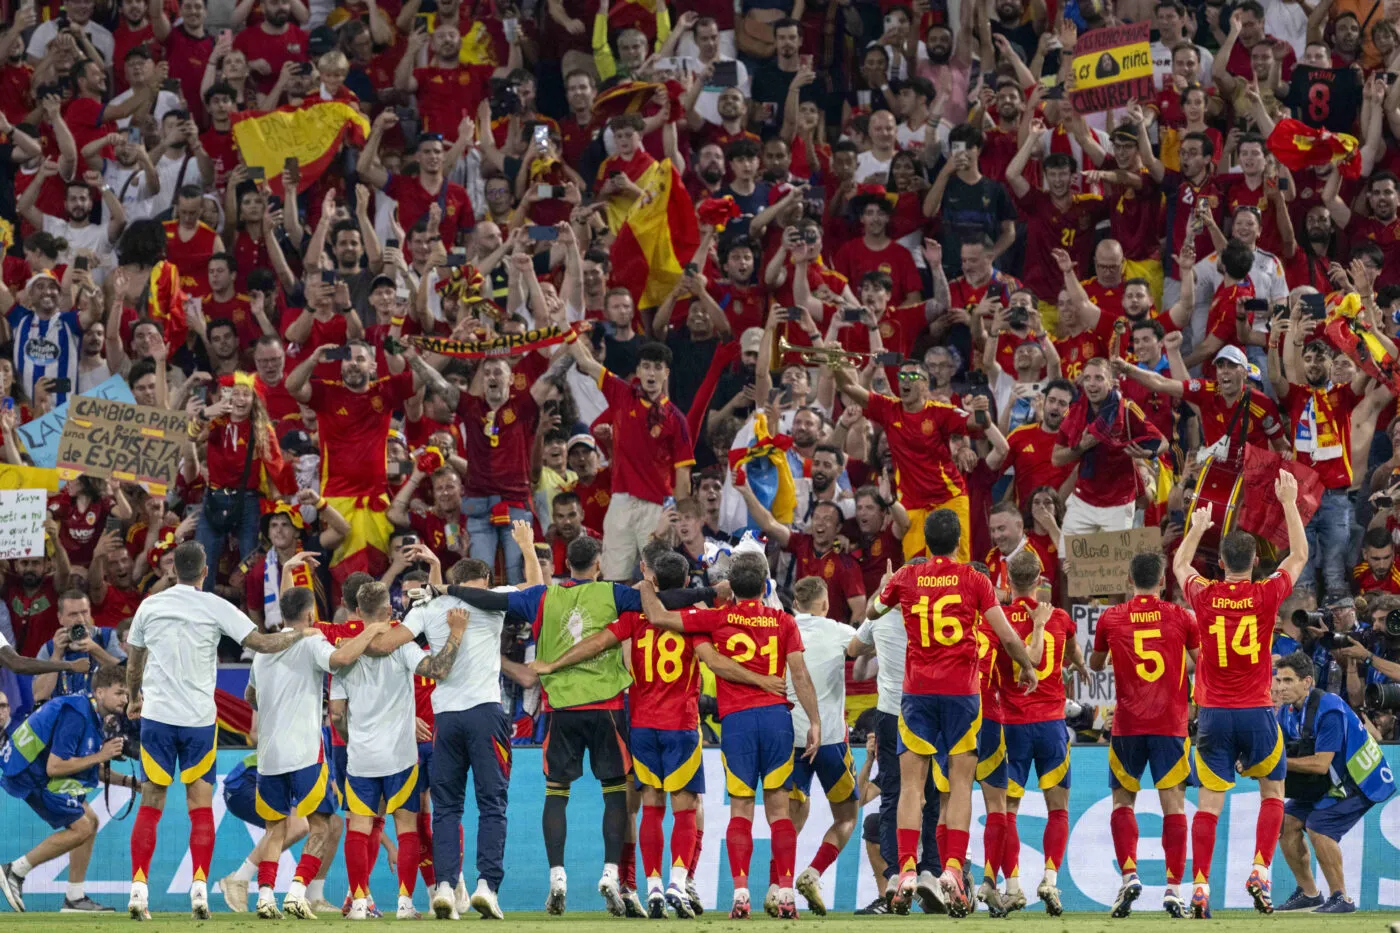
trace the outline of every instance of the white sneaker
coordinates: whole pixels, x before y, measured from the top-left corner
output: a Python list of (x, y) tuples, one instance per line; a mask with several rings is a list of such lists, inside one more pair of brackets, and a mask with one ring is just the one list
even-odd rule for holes
[(938, 877), (930, 871), (921, 871), (918, 876), (914, 892), (924, 913), (939, 915), (948, 913), (948, 903), (942, 886)]
[(190, 894), (192, 918), (199, 920), (207, 920), (211, 917), (208, 901), (206, 884), (202, 882), (194, 882), (191, 886)]
[(228, 908), (232, 912), (247, 912), (248, 904), (249, 882), (240, 880), (231, 875), (220, 879), (217, 883), (219, 889)]
[(278, 920), (282, 919), (282, 912), (278, 907), (274, 899), (264, 899), (260, 897), (256, 905), (256, 914), (259, 919), (270, 920)]
[(128, 906), (130, 918), (134, 920), (142, 920), (149, 919), (148, 900), (148, 889), (145, 882), (132, 882)]
[(471, 909), (475, 909), (484, 919), (504, 920), (504, 914), (499, 904), (496, 892), (492, 891), (484, 879), (479, 879), (475, 892), (471, 895), (469, 905)]
[(800, 873), (795, 880), (794, 887), (806, 900), (810, 909), (818, 916), (823, 916), (827, 913), (821, 891), (821, 875), (813, 868), (809, 866)]
[(550, 888), (545, 907), (547, 915), (563, 915), (566, 909), (567, 885), (563, 877), (551, 878)]
[(431, 897), (430, 906), (436, 918), (440, 920), (451, 919), (451, 915), (456, 911), (456, 901), (454, 892), (451, 885), (446, 881), (437, 883)]
[(764, 904), (765, 912), (771, 917), (777, 918), (779, 915), (779, 903), (778, 899), (779, 889), (777, 884), (770, 884), (765, 897)]
[(730, 916), (730, 920), (743, 919), (749, 919), (751, 912), (751, 902), (750, 893), (747, 888), (739, 888), (734, 890), (733, 901)]
[(419, 915), (414, 906), (412, 897), (407, 895), (400, 895), (396, 915), (397, 920), (415, 920), (419, 919)]
[(1045, 905), (1046, 915), (1053, 917), (1059, 917), (1063, 912), (1060, 892), (1057, 886), (1043, 880), (1036, 890), (1039, 898)]
[(368, 908), (367, 899), (363, 898), (358, 898), (353, 900), (349, 911), (345, 918), (351, 920), (363, 920), (367, 919), (368, 913)]
[(297, 919), (308, 920), (316, 920), (317, 917), (309, 901), (303, 896), (298, 897), (288, 894), (283, 900), (283, 911), (286, 915)]
[(607, 911), (614, 916), (621, 917), (626, 916), (627, 907), (622, 897), (619, 881), (616, 875), (606, 871), (598, 883), (598, 891), (604, 898)]

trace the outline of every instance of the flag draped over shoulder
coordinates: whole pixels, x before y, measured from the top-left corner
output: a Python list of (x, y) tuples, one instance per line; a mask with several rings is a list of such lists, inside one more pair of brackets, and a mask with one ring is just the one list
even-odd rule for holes
[(185, 307), (186, 296), (180, 283), (180, 272), (173, 262), (162, 260), (152, 267), (146, 293), (145, 316), (163, 324), (167, 346), (173, 350), (184, 345), (188, 334), (188, 324)]
[(338, 101), (321, 101), (302, 108), (285, 106), (269, 112), (246, 111), (234, 114), (232, 118), (234, 138), (246, 166), (263, 168), (268, 188), (276, 195), (285, 196), (282, 187), (282, 172), (287, 158), (296, 157), (300, 168), (298, 191), (304, 191), (317, 180), (346, 141), (357, 147), (363, 146), (370, 130), (370, 123), (354, 105)]
[(699, 243), (699, 228), (694, 204), (673, 164), (668, 159), (652, 164), (635, 182), (649, 197), (637, 198), (624, 216), (609, 217), (610, 226), (616, 219), (617, 236), (612, 249), (613, 281), (631, 292), (639, 308), (656, 307), (663, 302), (683, 273), (684, 264), (691, 260)]
[[(786, 435), (770, 435), (764, 413), (755, 414), (755, 441), (747, 448), (731, 450), (729, 456), (731, 470), (739, 472), (741, 479), (736, 478), (736, 484), (745, 481), (760, 503), (766, 507), (777, 522), (788, 526), (794, 520), (796, 507), (796, 490), (787, 456), (793, 439)], [(750, 527), (758, 533), (762, 532), (751, 522)]]
[(1279, 121), (1268, 138), (1268, 148), (1286, 167), (1295, 172), (1329, 163), (1335, 164), (1344, 178), (1355, 179), (1360, 176), (1361, 166), (1358, 141), (1355, 137), (1309, 126), (1299, 121), (1290, 118)]

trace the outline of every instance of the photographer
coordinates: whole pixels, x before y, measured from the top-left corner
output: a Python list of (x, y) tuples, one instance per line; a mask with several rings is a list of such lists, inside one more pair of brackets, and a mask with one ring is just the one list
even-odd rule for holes
[(1376, 595), (1366, 603), (1366, 611), (1371, 621), (1372, 636), (1364, 642), (1357, 641), (1333, 651), (1338, 657), (1358, 665), (1358, 670), (1363, 674), (1366, 687), (1366, 707), (1374, 709), (1392, 709), (1400, 707), (1400, 694), (1390, 703), (1388, 693), (1376, 693), (1368, 688), (1372, 685), (1400, 684), (1400, 663), (1388, 656), (1400, 653), (1395, 647), (1400, 646), (1400, 600), (1390, 596)]
[[(1300, 651), (1279, 660), (1274, 673), (1274, 696), (1282, 703), (1276, 714), (1286, 742), (1287, 762), (1285, 818), (1280, 845), (1299, 886), (1279, 910), (1314, 908), (1320, 913), (1350, 913), (1357, 909), (1346, 893), (1340, 840), (1373, 806), (1390, 798), (1395, 790), (1392, 773), (1379, 747), (1356, 714), (1340, 698), (1313, 687), (1313, 661)], [(1316, 886), (1304, 829), (1332, 893), (1325, 904)]]
[(84, 892), (85, 875), (99, 824), (97, 816), (84, 799), (101, 782), (137, 789), (134, 777), (112, 773), (108, 762), (117, 757), (134, 755), (118, 729), (126, 713), (128, 698), (124, 669), (116, 666), (102, 668), (93, 678), (91, 695), (71, 695), (52, 699), (15, 730), (9, 744), (0, 751), (0, 789), (21, 800), (56, 831), (16, 861), (0, 865), (0, 891), (15, 911), (25, 910), (22, 893), (24, 878), (36, 867), (68, 852), (69, 866), (63, 912), (107, 912), (112, 910), (89, 899)]
[(1362, 641), (1369, 640), (1370, 628), (1358, 625), (1354, 600), (1350, 597), (1333, 598), (1325, 609), (1314, 612), (1295, 611), (1293, 622), (1302, 630), (1305, 640), (1303, 650), (1309, 652), (1315, 669), (1314, 679), (1318, 688), (1342, 697), (1354, 707), (1360, 707), (1363, 703), (1366, 674), (1357, 664), (1370, 655)]
[(36, 705), (53, 697), (89, 693), (96, 670), (122, 665), (127, 653), (120, 647), (117, 629), (95, 627), (87, 594), (80, 589), (68, 589), (58, 597), (59, 627), (54, 636), (39, 651), (36, 657), (40, 660), (61, 659), (68, 662), (87, 656), (92, 663), (87, 673), (62, 672), (37, 675), (33, 684), (33, 694)]

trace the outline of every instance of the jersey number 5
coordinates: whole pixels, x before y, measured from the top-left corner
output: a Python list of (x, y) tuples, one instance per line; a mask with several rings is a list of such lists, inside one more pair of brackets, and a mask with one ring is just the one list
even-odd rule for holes
[(932, 619), (934, 640), (945, 646), (952, 646), (963, 639), (963, 630), (960, 619), (942, 614), (945, 608), (961, 603), (961, 595), (951, 594), (940, 598), (930, 606), (929, 598), (925, 596), (920, 598), (911, 609), (920, 622), (920, 637), (922, 647), (930, 647), (930, 616)]
[(1135, 665), (1135, 669), (1139, 677), (1146, 682), (1154, 682), (1163, 676), (1165, 669), (1165, 664), (1163, 656), (1159, 651), (1148, 649), (1146, 643), (1148, 639), (1161, 637), (1161, 629), (1144, 629), (1133, 631), (1134, 653), (1145, 662), (1151, 662), (1151, 666), (1140, 662)]

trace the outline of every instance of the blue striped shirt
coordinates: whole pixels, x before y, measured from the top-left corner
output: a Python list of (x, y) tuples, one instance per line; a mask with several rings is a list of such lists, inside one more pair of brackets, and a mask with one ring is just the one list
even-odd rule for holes
[[(82, 334), (78, 311), (72, 310), (60, 313), (48, 319), (42, 319), (33, 311), (17, 304), (10, 311), (7, 318), (13, 334), (14, 354), (13, 360), (18, 381), (29, 398), (35, 398), (35, 383), (44, 378), (67, 378), (76, 389)], [(56, 394), (56, 404), (65, 404), (69, 393)]]

